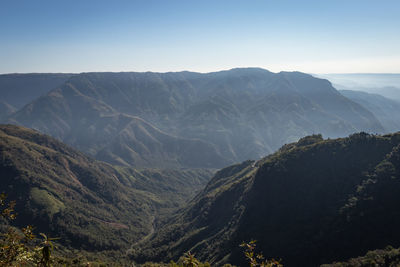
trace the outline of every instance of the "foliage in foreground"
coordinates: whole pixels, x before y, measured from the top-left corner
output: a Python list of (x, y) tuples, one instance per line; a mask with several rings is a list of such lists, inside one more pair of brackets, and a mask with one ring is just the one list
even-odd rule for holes
[(243, 242), (240, 246), (240, 247), (244, 248), (244, 252), (245, 256), (251, 267), (259, 266), (264, 267), (279, 267), (283, 266), (280, 262), (280, 260), (270, 259), (272, 260), (266, 260), (262, 253), (256, 253), (255, 250), (256, 246), (256, 242), (257, 241), (253, 240), (247, 243)]
[[(45, 234), (41, 233), (43, 240), (39, 241), (33, 233), (33, 227), (29, 225), (20, 229), (9, 226), (6, 232), (2, 236), (0, 243), (0, 266), (18, 266), (22, 265), (51, 266), (51, 253), (53, 249), (52, 238), (48, 238)], [(14, 210), (15, 205), (15, 201), (9, 202), (6, 201), (6, 196), (3, 192), (0, 196), (1, 217), (6, 220), (12, 220), (16, 218), (16, 214)]]
[[(257, 253), (255, 249), (256, 247), (256, 242), (257, 241), (253, 240), (249, 242), (244, 242), (239, 246), (243, 248), (244, 254), (248, 263), (250, 267), (258, 267), (256, 266), (265, 267), (280, 267), (284, 266), (280, 263), (280, 260), (273, 259), (269, 260), (265, 259), (262, 253)], [(144, 267), (211, 267), (210, 263), (206, 262), (201, 262), (197, 259), (196, 259), (194, 254), (189, 251), (182, 256), (176, 264), (173, 260), (172, 262), (166, 264), (164, 263), (156, 263), (148, 262), (140, 266)], [(230, 264), (226, 264), (222, 267), (234, 267)]]
[[(102, 262), (90, 262), (82, 257), (65, 258), (52, 255), (54, 238), (48, 238), (45, 234), (40, 233), (42, 240), (37, 239), (33, 232), (33, 227), (29, 225), (20, 229), (9, 226), (6, 232), (1, 234), (0, 245), (0, 266), (42, 266), (44, 267), (57, 266), (119, 266), (120, 265)], [(387, 266), (391, 267), (400, 266), (400, 249), (395, 249), (389, 246), (382, 250), (369, 251), (365, 256), (351, 259), (346, 262), (336, 262), (332, 264), (323, 265), (323, 267), (364, 267)], [(266, 260), (262, 253), (256, 252), (256, 240), (248, 242), (243, 242), (240, 246), (244, 251), (244, 255), (250, 267), (282, 267), (281, 261), (276, 259)], [(176, 262), (172, 261), (169, 263), (155, 263), (149, 262), (139, 265), (143, 267), (211, 267), (210, 263), (206, 262), (200, 262), (190, 250)], [(8, 202), (4, 193), (0, 194), (0, 219), (10, 221), (16, 219), (15, 206), (15, 201)], [(226, 264), (223, 267), (231, 267), (234, 265)]]
[[(45, 234), (40, 233), (43, 239), (40, 243), (33, 232), (33, 227), (29, 225), (20, 229), (9, 226), (6, 233), (2, 234), (0, 242), (0, 266), (41, 266), (45, 267), (56, 266), (104, 266), (109, 265), (104, 263), (86, 262), (78, 258), (70, 260), (60, 257), (53, 257), (52, 253), (54, 246), (52, 242), (56, 238), (48, 238)], [(253, 240), (247, 243), (243, 242), (240, 246), (244, 249), (244, 254), (250, 266), (254, 267), (258, 266), (263, 267), (281, 267), (280, 261), (273, 260), (265, 260), (263, 254), (255, 252), (256, 242), (257, 241)], [(189, 251), (182, 256), (177, 263), (172, 261), (168, 264), (160, 263), (153, 263), (149, 262), (140, 266), (145, 267), (211, 267), (210, 263), (206, 262), (201, 262)], [(6, 196), (3, 192), (0, 196), (1, 218), (8, 221), (16, 218), (16, 214), (14, 210), (15, 205), (15, 201), (7, 202)], [(229, 264), (224, 264), (225, 267), (233, 266)]]
[(350, 259), (345, 262), (337, 262), (330, 264), (325, 264), (320, 267), (372, 267), (381, 266), (392, 267), (396, 267), (400, 266), (400, 249), (396, 249), (388, 245), (385, 249), (369, 251), (364, 256)]

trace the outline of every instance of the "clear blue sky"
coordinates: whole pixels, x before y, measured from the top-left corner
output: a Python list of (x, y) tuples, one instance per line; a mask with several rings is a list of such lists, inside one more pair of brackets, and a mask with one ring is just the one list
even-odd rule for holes
[(89, 0), (0, 0), (0, 73), (23, 72), (72, 72), (95, 71), (173, 71), (187, 70), (205, 72), (238, 67), (262, 67), (273, 71), (290, 70), (318, 73), (377, 72), (400, 73), (400, 0), (245, 0), (241, 1), (229, 0), (171, 0), (111, 1)]

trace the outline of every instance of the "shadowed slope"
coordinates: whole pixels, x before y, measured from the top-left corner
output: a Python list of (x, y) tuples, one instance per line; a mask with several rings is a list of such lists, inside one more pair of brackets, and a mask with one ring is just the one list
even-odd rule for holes
[(164, 228), (154, 235), (147, 246), (133, 250), (132, 257), (137, 260), (151, 259), (162, 260), (175, 259), (189, 249), (201, 259), (217, 263), (228, 262), (240, 265), (244, 264), (238, 245), (243, 241), (256, 239), (259, 247), (267, 258), (282, 258), (285, 265), (294, 266), (313, 266), (360, 255), (371, 249), (382, 248), (389, 244), (396, 246), (400, 246), (398, 225), (400, 221), (398, 214), (400, 169), (399, 152), (400, 134), (377, 136), (360, 133), (346, 138), (331, 140), (324, 140), (318, 135), (303, 138), (299, 142), (284, 146), (277, 152), (257, 162), (249, 161), (223, 169), (217, 173), (202, 192), (198, 195), (183, 209), (170, 218)]

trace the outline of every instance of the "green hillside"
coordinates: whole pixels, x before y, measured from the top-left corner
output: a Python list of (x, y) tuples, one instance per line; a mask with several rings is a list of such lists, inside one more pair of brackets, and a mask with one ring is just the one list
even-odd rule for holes
[(145, 236), (154, 231), (160, 217), (179, 208), (186, 200), (192, 198), (195, 194), (209, 179), (212, 171), (204, 170), (168, 170), (144, 169), (140, 170), (124, 167), (114, 167), (108, 164), (94, 160), (54, 139), (30, 129), (9, 125), (0, 125), (0, 192), (6, 192), (9, 199), (17, 202), (16, 208), (18, 215), (15, 222), (16, 226), (34, 225), (37, 232), (45, 232), (52, 236), (60, 237), (60, 244), (66, 248), (93, 251), (117, 250), (121, 255), (134, 243), (139, 241)]
[(372, 267), (381, 266), (396, 267), (400, 266), (400, 249), (395, 249), (389, 246), (384, 249), (370, 251), (363, 256), (355, 258), (350, 259), (345, 262), (335, 262), (331, 264), (324, 264), (320, 267)]
[(267, 258), (282, 258), (285, 266), (312, 266), (346, 259), (364, 254), (369, 250), (386, 247), (387, 245), (400, 246), (399, 215), (398, 211), (400, 186), (400, 134), (377, 136), (361, 133), (354, 134), (347, 138), (322, 140), (321, 136), (317, 135), (306, 137), (295, 143), (283, 146), (279, 151), (257, 162), (249, 161), (223, 169), (216, 174), (203, 191), (190, 202), (188, 206), (166, 221), (166, 226), (153, 236), (147, 246), (136, 248), (132, 253), (132, 259), (139, 261), (151, 260), (160, 261), (176, 259), (186, 251), (191, 250), (202, 260), (207, 260), (219, 264), (226, 262), (243, 265), (244, 260), (238, 246), (242, 241), (257, 240), (257, 245)]

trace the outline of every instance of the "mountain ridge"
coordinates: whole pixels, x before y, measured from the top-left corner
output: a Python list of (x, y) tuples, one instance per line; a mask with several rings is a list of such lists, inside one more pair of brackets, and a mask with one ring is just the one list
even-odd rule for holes
[(375, 115), (382, 124), (386, 131), (393, 132), (400, 130), (400, 118), (398, 114), (400, 114), (400, 102), (385, 97), (379, 94), (375, 93), (369, 93), (361, 91), (343, 90), (338, 91), (355, 102), (356, 102), (362, 105), (375, 114)]
[(75, 74), (65, 73), (13, 73), (9, 74), (0, 74), (0, 101), (3, 101), (13, 106), (17, 109), (21, 108), (26, 104), (43, 95), (47, 93), (51, 90), (59, 86), (69, 79), (69, 78)]
[(399, 246), (397, 225), (400, 220), (396, 206), (399, 202), (397, 193), (400, 188), (399, 177), (400, 163), (399, 159), (400, 133), (380, 136), (358, 133), (346, 138), (323, 140), (320, 135), (308, 136), (295, 143), (283, 146), (279, 151), (256, 162), (248, 161), (222, 169), (211, 179), (206, 187), (185, 207), (165, 221), (165, 226), (151, 238), (147, 245), (132, 251), (131, 258), (140, 262), (148, 260), (161, 261), (176, 259), (184, 252), (189, 250), (202, 260), (207, 260), (218, 265), (228, 262), (240, 265), (246, 264), (240, 252), (239, 244), (244, 241), (257, 240), (257, 245), (266, 258), (283, 258), (283, 265), (296, 266), (314, 266), (339, 260), (343, 260), (363, 254), (370, 250), (384, 247), (388, 245)]
[[(257, 159), (278, 149), (280, 145), (297, 140), (305, 135), (320, 132), (326, 136), (336, 137), (346, 135), (356, 131), (382, 132), (383, 128), (373, 114), (358, 104), (344, 97), (335, 90), (328, 81), (314, 78), (310, 75), (297, 72), (288, 72), (274, 73), (262, 69), (248, 68), (209, 73), (180, 72), (176, 73), (137, 73), (133, 72), (121, 73), (84, 73), (72, 76), (65, 84), (26, 106), (8, 118), (6, 122), (27, 126), (51, 135), (94, 156), (100, 151), (98, 144), (117, 137), (119, 131), (113, 131), (118, 120), (114, 118), (111, 123), (107, 125), (107, 116), (136, 116), (171, 136), (179, 137), (181, 143), (190, 142), (189, 147), (198, 147), (195, 140), (200, 140), (204, 149), (199, 151), (204, 154), (184, 162), (177, 160), (171, 164), (176, 167), (220, 167), (247, 159)], [(110, 155), (111, 159), (100, 157), (114, 163), (120, 162), (124, 165), (143, 166), (162, 166), (164, 159), (185, 158), (189, 155), (198, 155), (193, 151), (178, 151), (163, 149), (169, 147), (168, 140), (165, 144), (151, 135), (141, 135), (140, 139), (127, 139), (118, 143), (100, 155)], [(151, 147), (156, 147), (162, 144), (155, 155), (165, 155), (146, 159), (138, 151), (142, 145), (133, 144), (144, 144), (145, 150), (152, 151)], [(96, 129), (96, 138), (89, 147), (83, 147), (78, 141), (93, 139), (93, 128)], [(192, 164), (202, 158), (210, 160), (194, 165)], [(136, 135), (133, 130), (124, 137)]]

